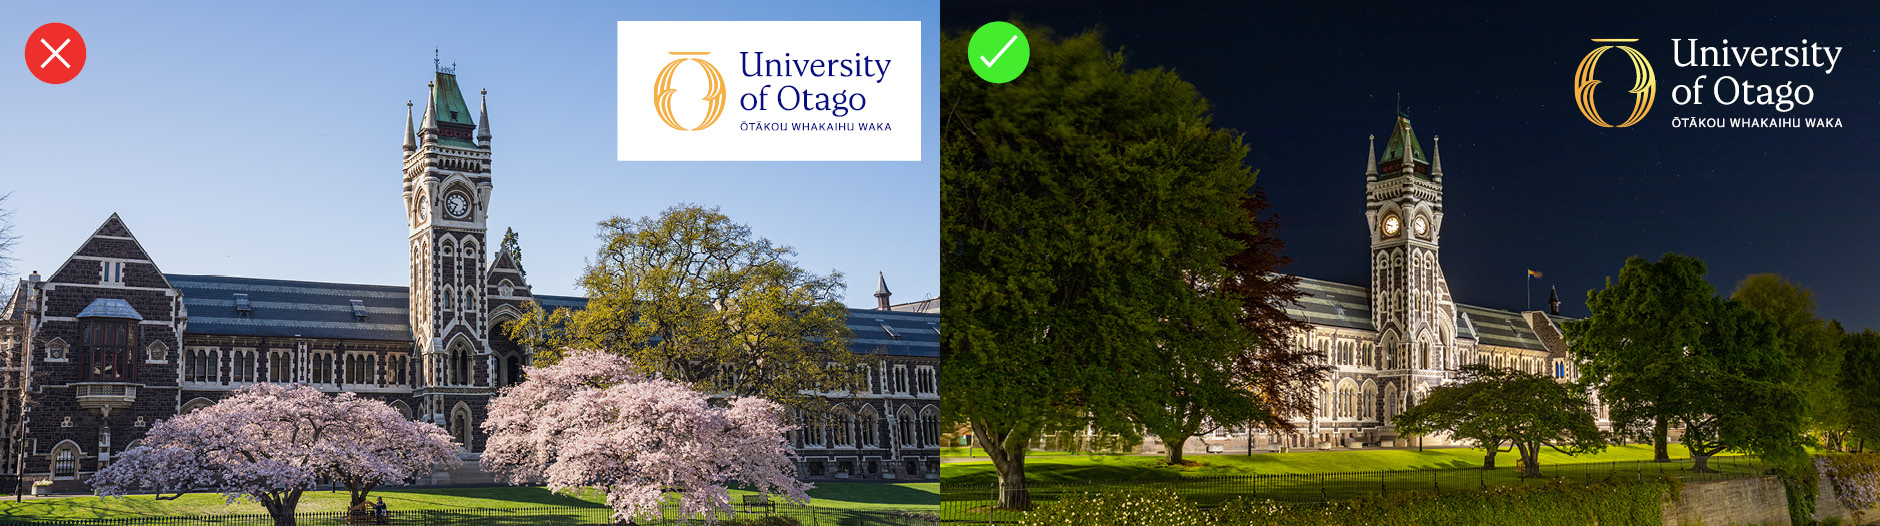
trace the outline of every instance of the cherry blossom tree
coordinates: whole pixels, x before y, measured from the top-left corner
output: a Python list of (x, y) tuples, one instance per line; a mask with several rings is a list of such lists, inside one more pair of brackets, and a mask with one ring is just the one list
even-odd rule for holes
[(483, 466), (513, 484), (544, 483), (553, 491), (592, 487), (604, 492), (619, 521), (660, 516), (669, 493), (678, 493), (679, 515), (715, 521), (718, 514), (733, 511), (726, 483), (739, 482), (765, 495), (779, 495), (789, 502), (807, 504), (810, 485), (795, 479), (794, 454), (784, 439), (791, 427), (783, 423), (780, 404), (759, 398), (742, 397), (714, 400), (677, 382), (639, 377), (626, 357), (593, 351), (569, 351), (557, 365), (527, 368), (526, 382), (507, 388), (491, 403), (483, 428), (489, 435), (482, 458)]
[(344, 393), (331, 397), (309, 386), (294, 384), (258, 384), (235, 391), (232, 396), (206, 408), (159, 422), (148, 432), (141, 445), (124, 453), (90, 480), (100, 495), (120, 496), (134, 490), (156, 490), (158, 499), (173, 499), (192, 491), (222, 492), (229, 504), (244, 499), (263, 505), (279, 526), (291, 526), (301, 494), (323, 478), (347, 486), (354, 505), (365, 501), (370, 490), (380, 485), (400, 485), (407, 479), (458, 466), (457, 447), (445, 431), (433, 424), (407, 420), (385, 403)]

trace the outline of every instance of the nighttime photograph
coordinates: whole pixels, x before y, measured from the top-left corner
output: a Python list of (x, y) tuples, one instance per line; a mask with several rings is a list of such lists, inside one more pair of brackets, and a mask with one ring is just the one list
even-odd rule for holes
[(940, 278), (951, 300), (943, 332), (942, 519), (1013, 524), (1874, 524), (1880, 517), (1880, 259), (1871, 225), (1880, 188), (1866, 158), (1880, 135), (1880, 10), (1714, 5), (1704, 9), (1567, 7), (1458, 8), (1395, 4), (1283, 9), (1243, 5), (947, 1), (941, 10), (940, 89)]

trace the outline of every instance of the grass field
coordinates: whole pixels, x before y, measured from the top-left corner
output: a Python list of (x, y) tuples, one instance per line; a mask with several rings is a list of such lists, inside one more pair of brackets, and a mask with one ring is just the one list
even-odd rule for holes
[[(157, 500), (148, 494), (118, 498), (82, 497), (31, 499), (18, 503), (8, 500), (0, 503), (0, 520), (111, 518), (140, 516), (193, 517), (233, 514), (266, 514), (259, 505), (243, 501), (226, 505), (221, 494), (189, 494), (175, 500)], [(523, 508), (558, 508), (580, 516), (604, 516), (604, 496), (594, 493), (571, 496), (555, 494), (539, 487), (480, 487), (372, 491), (370, 498), (383, 497), (392, 512), (485, 510)], [(933, 482), (889, 484), (823, 482), (809, 492), (812, 499), (809, 509), (779, 505), (779, 513), (801, 517), (809, 525), (813, 514), (821, 524), (844, 523), (846, 517), (869, 512), (890, 512), (894, 511), (937, 512), (939, 484)], [(344, 511), (349, 496), (344, 492), (318, 491), (305, 493), (297, 511), (305, 514)], [(733, 490), (733, 502), (748, 492)]]
[[(1523, 478), (1515, 468), (1515, 454), (1502, 454), (1494, 470), (1480, 469), (1482, 451), (1463, 449), (1416, 451), (1389, 450), (1272, 454), (1251, 456), (1203, 455), (1188, 457), (1203, 464), (1197, 467), (1177, 468), (1161, 465), (1157, 457), (1051, 457), (1027, 462), (1028, 488), (1033, 503), (1053, 502), (1066, 495), (1127, 489), (1166, 488), (1201, 506), (1216, 506), (1235, 498), (1271, 499), (1286, 502), (1332, 502), (1369, 494), (1415, 491), (1440, 493), (1477, 490), (1491, 486), (1548, 484), (1561, 479), (1569, 483), (1587, 483), (1615, 479), (1654, 479), (1667, 476), (1687, 482), (1735, 478), (1763, 473), (1768, 468), (1752, 457), (1729, 456), (1710, 459), (1712, 473), (1692, 472), (1687, 454), (1681, 448), (1673, 451), (1674, 463), (1653, 463), (1649, 446), (1614, 448), (1600, 455), (1541, 457), (1542, 478)], [(942, 518), (953, 520), (1017, 520), (1021, 514), (990, 509), (999, 492), (990, 465), (985, 463), (943, 464)]]
[[(1027, 458), (1025, 469), (1028, 481), (1039, 483), (1060, 483), (1102, 481), (1156, 480), (1177, 478), (1245, 476), (1249, 475), (1300, 474), (1475, 468), (1481, 467), (1484, 453), (1481, 449), (1451, 448), (1420, 451), (1409, 449), (1293, 452), (1246, 455), (1186, 455), (1185, 459), (1201, 463), (1195, 467), (1178, 467), (1162, 464), (1159, 456), (1055, 455)], [(1597, 455), (1568, 456), (1546, 448), (1540, 456), (1540, 464), (1600, 463), (1652, 460), (1652, 447), (1644, 445), (1614, 446)], [(941, 466), (942, 482), (948, 484), (997, 484), (996, 473), (990, 461), (947, 462)], [(1509, 452), (1497, 455), (1497, 465), (1505, 468), (1514, 464), (1519, 456)], [(1671, 444), (1668, 452), (1673, 459), (1687, 459), (1688, 451), (1680, 444)]]

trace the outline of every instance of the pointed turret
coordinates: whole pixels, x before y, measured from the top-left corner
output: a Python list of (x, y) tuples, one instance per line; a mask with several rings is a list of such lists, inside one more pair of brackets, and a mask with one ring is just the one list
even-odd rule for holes
[(478, 119), (478, 133), (477, 138), (480, 145), (486, 147), (490, 144), (491, 137), (489, 121), (487, 110), (487, 90), (480, 90), (481, 102), (480, 115)]
[(1383, 156), (1379, 161), (1383, 173), (1387, 176), (1403, 174), (1428, 174), (1429, 162), (1416, 138), (1408, 116), (1400, 114), (1397, 119)]
[(1366, 171), (1367, 181), (1375, 181), (1378, 174), (1375, 147), (1375, 134), (1368, 136), (1368, 142), (1367, 167)]
[(878, 282), (877, 291), (873, 294), (878, 300), (878, 310), (890, 310), (890, 300), (891, 294), (885, 282), (885, 274), (878, 272)]
[(425, 145), (437, 142), (438, 137), (438, 125), (436, 117), (435, 100), (436, 82), (427, 82), (427, 106), (422, 121), (421, 131)]
[(1561, 302), (1558, 297), (1557, 292), (1557, 288), (1550, 286), (1550, 294), (1548, 302), (1549, 308), (1549, 314), (1559, 316)]
[(1431, 171), (1432, 178), (1437, 181), (1441, 180), (1443, 174), (1440, 159), (1440, 136), (1435, 136), (1434, 139), (1435, 142), (1433, 156)]
[(413, 103), (408, 100), (407, 105), (407, 121), (404, 133), (403, 144), (403, 150), (408, 153), (416, 151), (417, 145), (417, 140), (414, 128), (413, 120)]

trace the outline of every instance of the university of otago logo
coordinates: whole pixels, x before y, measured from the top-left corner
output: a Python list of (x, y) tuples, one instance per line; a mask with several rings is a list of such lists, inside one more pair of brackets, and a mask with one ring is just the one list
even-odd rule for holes
[[(1602, 45), (1585, 56), (1575, 73), (1574, 90), (1576, 103), (1586, 118), (1593, 123), (1602, 127), (1615, 127), (1607, 122), (1600, 116), (1593, 97), (1595, 89), (1601, 82), (1593, 77), (1599, 59), (1606, 51), (1616, 48), (1623, 51), (1631, 60), (1634, 72), (1634, 85), (1628, 92), (1635, 95), (1632, 112), (1628, 118), (1616, 127), (1630, 127), (1640, 121), (1650, 110), (1655, 97), (1656, 85), (1655, 73), (1650, 63), (1642, 53), (1628, 46), (1620, 45)], [(1595, 42), (1636, 42), (1638, 39), (1591, 39)]]
[[(721, 116), (724, 108), (726, 88), (723, 76), (711, 63), (701, 58), (687, 58), (683, 56), (709, 56), (710, 52), (670, 52), (671, 55), (682, 56), (668, 63), (657, 76), (654, 86), (654, 104), (658, 114), (665, 124), (676, 130), (683, 131), (695, 131), (707, 129)], [(678, 122), (672, 112), (672, 96), (677, 90), (671, 88), (672, 80), (677, 68), (689, 60), (700, 65), (706, 75), (707, 95), (701, 99), (709, 103), (703, 121), (695, 127), (688, 128)]]

